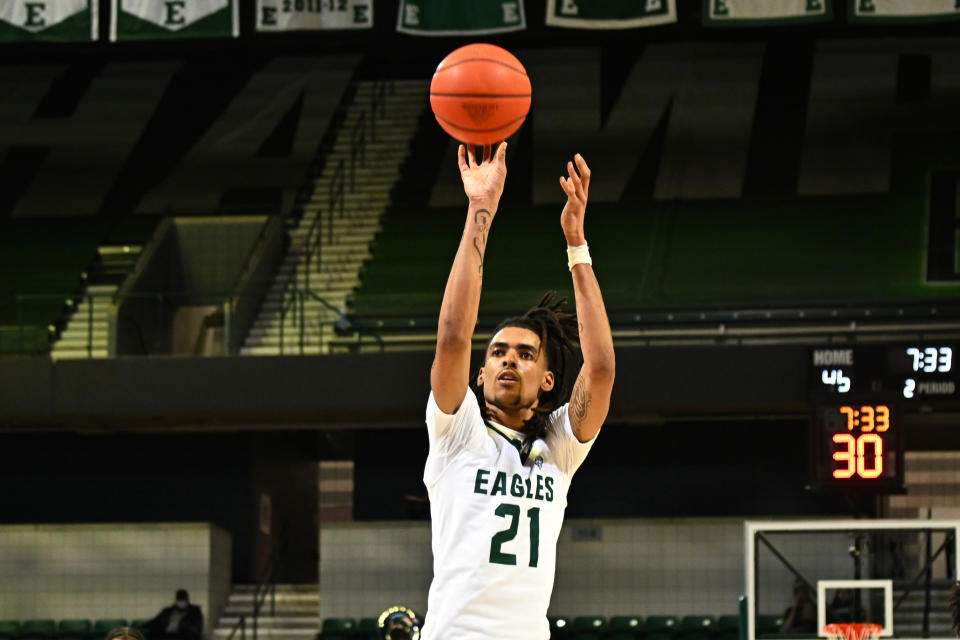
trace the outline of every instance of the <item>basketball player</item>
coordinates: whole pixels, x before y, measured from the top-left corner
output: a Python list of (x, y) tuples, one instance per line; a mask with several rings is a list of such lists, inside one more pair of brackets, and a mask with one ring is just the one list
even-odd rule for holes
[[(423, 477), (431, 500), (434, 570), (423, 634), (424, 640), (548, 640), (550, 633), (546, 615), (553, 586), (556, 548), (571, 478), (585, 458), (607, 414), (614, 377), (614, 351), (608, 320), (587, 248), (583, 225), (591, 172), (579, 153), (567, 166), (568, 177), (559, 180), (567, 199), (560, 218), (576, 300), (576, 315), (561, 312), (562, 303), (548, 295), (524, 315), (505, 320), (493, 331), (481, 369), (470, 376), (471, 339), (477, 319), (486, 246), (506, 177), (505, 142), (492, 155), (488, 148), (478, 163), (472, 149), (459, 148), (459, 168), (469, 204), (462, 238), (447, 282), (439, 318), (437, 344), (426, 416), (430, 448)], [(530, 237), (503, 239), (512, 245), (516, 269), (524, 269), (524, 248)], [(572, 388), (565, 376), (579, 364), (578, 339), (583, 362)]]

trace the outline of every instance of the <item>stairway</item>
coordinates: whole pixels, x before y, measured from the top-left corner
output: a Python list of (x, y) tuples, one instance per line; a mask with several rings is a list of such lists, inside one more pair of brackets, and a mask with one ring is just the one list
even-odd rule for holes
[[(315, 584), (297, 584), (295, 585), (276, 585), (275, 604), (274, 615), (270, 615), (270, 597), (268, 596), (258, 619), (257, 640), (314, 640), (320, 628), (319, 616), (319, 586)], [(213, 632), (213, 640), (226, 640), (242, 615), (247, 618), (246, 639), (251, 640), (253, 632), (251, 628), (255, 585), (235, 585)], [(241, 636), (238, 629), (233, 640), (239, 640)]]
[[(328, 353), (335, 323), (342, 318), (348, 296), (360, 283), (359, 273), (363, 263), (371, 257), (371, 246), (380, 228), (380, 218), (390, 203), (390, 192), (399, 177), (399, 170), (409, 153), (410, 143), (417, 130), (419, 119), (427, 105), (428, 85), (426, 80), (392, 81), (382, 109), (377, 109), (374, 135), (371, 126), (371, 98), (378, 85), (373, 82), (359, 82), (321, 174), (314, 179), (302, 218), (290, 232), (291, 240), (288, 252), (241, 351), (245, 355), (301, 354), (299, 327), (304, 327), (303, 353)], [(339, 205), (330, 210), (331, 185), (336, 186), (337, 170), (343, 161), (344, 195), (341, 209)], [(352, 189), (350, 180), (351, 146), (364, 133), (366, 137), (362, 160), (356, 155)], [(308, 249), (314, 245), (317, 231), (321, 234), (318, 256), (308, 258)]]
[[(896, 610), (895, 617), (898, 623), (894, 631), (898, 637), (923, 638), (922, 631), (925, 602), (925, 595), (922, 583), (913, 589)], [(931, 604), (929, 618), (929, 638), (953, 637), (952, 622), (949, 605), (951, 582), (947, 580), (935, 580), (931, 586)], [(904, 590), (896, 587), (893, 593), (894, 603), (899, 602)]]
[(66, 325), (51, 349), (51, 359), (104, 358), (109, 357), (110, 319), (114, 311), (114, 297), (119, 287), (132, 270), (140, 255), (142, 247), (134, 245), (105, 245), (98, 247), (97, 257), (84, 275), (86, 285), (77, 305), (66, 320)]

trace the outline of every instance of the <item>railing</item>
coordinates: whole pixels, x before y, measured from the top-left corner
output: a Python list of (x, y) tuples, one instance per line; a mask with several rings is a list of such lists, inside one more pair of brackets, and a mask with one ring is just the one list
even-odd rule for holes
[[(960, 304), (915, 304), (898, 306), (862, 306), (747, 309), (610, 310), (609, 315), (614, 341), (619, 346), (647, 346), (669, 344), (814, 344), (936, 339), (960, 340)], [(108, 355), (171, 354), (173, 312), (184, 304), (219, 306), (222, 310), (224, 328), (230, 327), (231, 315), (241, 300), (249, 306), (254, 298), (233, 292), (139, 292), (111, 295), (97, 294), (21, 294), (0, 303), (0, 312), (10, 319), (7, 324), (0, 324), (0, 354), (40, 354), (48, 351), (59, 334), (47, 318), (55, 317), (65, 301), (86, 303), (83, 313), (87, 322), (86, 343), (80, 347), (88, 357), (95, 355), (97, 336), (89, 322), (106, 306), (109, 331), (107, 349)], [(322, 353), (334, 346), (353, 351), (391, 347), (409, 349), (432, 349), (436, 342), (437, 314), (351, 315), (309, 289), (288, 286), (283, 298), (279, 316), (279, 354), (303, 354), (315, 347)], [(486, 332), (497, 324), (502, 317), (482, 315), (478, 320), (476, 338), (482, 341)]]
[[(284, 301), (281, 322), (282, 328), (292, 303), (288, 299), (292, 290), (302, 286), (309, 295), (326, 304), (324, 300), (311, 291), (311, 274), (322, 262), (323, 244), (331, 245), (335, 242), (334, 231), (334, 221), (335, 213), (341, 221), (345, 216), (346, 187), (349, 182), (350, 193), (355, 192), (357, 166), (366, 167), (366, 145), (377, 140), (376, 127), (377, 120), (385, 111), (385, 102), (388, 94), (393, 92), (393, 82), (379, 81), (372, 86), (369, 108), (360, 113), (350, 132), (349, 162), (339, 159), (331, 177), (326, 201), (327, 225), (326, 234), (323, 233), (323, 211), (318, 211), (307, 232), (304, 250), (305, 255), (303, 281), (298, 283), (295, 275), (288, 280), (284, 294)], [(301, 327), (306, 326), (301, 315)], [(302, 341), (299, 348), (302, 354), (303, 348)], [(304, 302), (301, 295), (300, 306)]]
[(239, 640), (246, 640), (247, 626), (251, 627), (252, 640), (257, 640), (259, 622), (267, 597), (270, 598), (268, 615), (272, 617), (275, 615), (277, 574), (279, 570), (280, 556), (284, 539), (282, 530), (271, 550), (270, 556), (262, 578), (256, 586), (253, 599), (253, 610), (250, 617), (241, 614), (228, 635), (227, 640), (233, 640), (239, 631)]
[[(318, 337), (316, 344), (318, 351), (322, 352), (325, 346), (324, 336), (329, 334), (324, 330), (328, 328), (345, 333), (354, 330), (344, 311), (310, 290), (291, 289), (287, 292), (282, 306), (279, 335), (279, 355), (287, 354), (286, 345), (287, 326), (291, 326), (295, 333), (297, 347), (295, 352), (299, 355), (304, 355), (306, 340), (311, 332)], [(307, 300), (317, 301), (324, 308), (336, 315), (334, 320), (323, 320), (319, 315), (313, 320), (307, 314)], [(368, 334), (381, 341), (379, 335)]]

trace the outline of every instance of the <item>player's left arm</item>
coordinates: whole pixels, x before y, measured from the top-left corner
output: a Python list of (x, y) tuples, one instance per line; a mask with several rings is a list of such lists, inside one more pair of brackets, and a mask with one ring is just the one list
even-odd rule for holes
[[(571, 268), (579, 328), (583, 365), (573, 388), (568, 414), (574, 434), (580, 442), (586, 442), (595, 437), (607, 416), (615, 374), (615, 357), (611, 332), (599, 285), (591, 264), (579, 263)], [(579, 247), (587, 244), (584, 232), (584, 220), (591, 171), (581, 155), (577, 153), (573, 162), (567, 162), (568, 178), (560, 177), (560, 184), (568, 198), (561, 215), (561, 225), (569, 247)]]

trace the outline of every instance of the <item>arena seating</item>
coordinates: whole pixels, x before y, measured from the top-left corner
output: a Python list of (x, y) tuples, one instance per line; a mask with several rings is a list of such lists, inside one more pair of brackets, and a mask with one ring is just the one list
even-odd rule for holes
[[(102, 640), (108, 632), (115, 628), (128, 625), (128, 620), (124, 618), (102, 618), (92, 622), (88, 619), (65, 619), (57, 621), (50, 619), (34, 619), (22, 621), (8, 620), (0, 620), (0, 640)], [(146, 628), (149, 619), (136, 619), (131, 621), (129, 625), (141, 631), (148, 638)]]

